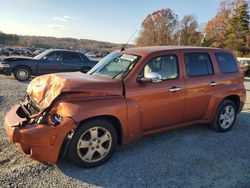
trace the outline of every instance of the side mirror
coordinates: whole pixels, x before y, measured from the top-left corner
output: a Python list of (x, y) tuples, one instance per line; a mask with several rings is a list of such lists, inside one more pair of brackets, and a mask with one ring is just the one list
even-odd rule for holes
[(161, 75), (159, 73), (153, 72), (149, 72), (151, 73), (147, 73), (144, 77), (138, 78), (138, 81), (143, 83), (147, 83), (152, 82), (157, 83), (162, 81), (161, 79)]

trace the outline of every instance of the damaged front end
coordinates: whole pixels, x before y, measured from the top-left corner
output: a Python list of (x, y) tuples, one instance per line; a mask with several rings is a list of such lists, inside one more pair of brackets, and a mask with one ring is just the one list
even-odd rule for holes
[(54, 163), (57, 161), (62, 145), (67, 138), (67, 135), (72, 136), (72, 133), (77, 126), (77, 122), (74, 121), (72, 115), (80, 112), (76, 111), (66, 114), (72, 110), (67, 109), (66, 111), (61, 103), (65, 100), (80, 99), (85, 98), (85, 100), (89, 97), (99, 97), (122, 96), (121, 82), (114, 81), (88, 75), (80, 73), (65, 73), (46, 75), (38, 77), (32, 80), (27, 89), (27, 93), (20, 102), (19, 105), (15, 105), (7, 114), (5, 118), (5, 127), (10, 141), (19, 145), (26, 154), (39, 161), (44, 162)]
[(69, 117), (65, 117), (56, 113), (56, 108), (51, 108), (41, 109), (38, 103), (28, 94), (21, 100), (19, 105), (15, 105), (7, 114), (5, 118), (5, 127), (10, 141), (19, 145), (23, 152), (28, 155), (32, 158), (41, 162), (56, 163), (60, 152), (60, 150), (66, 136), (76, 127), (76, 123)]

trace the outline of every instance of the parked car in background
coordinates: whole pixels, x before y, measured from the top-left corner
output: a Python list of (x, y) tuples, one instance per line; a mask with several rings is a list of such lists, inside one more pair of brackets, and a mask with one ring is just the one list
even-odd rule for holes
[(24, 153), (41, 162), (56, 163), (60, 153), (62, 158), (65, 153), (73, 163), (83, 167), (92, 167), (100, 165), (107, 161), (113, 154), (117, 145), (132, 143), (141, 137), (185, 126), (199, 123), (204, 125), (209, 124), (215, 131), (224, 132), (229, 131), (233, 127), (238, 113), (242, 110), (246, 96), (244, 85), (244, 77), (240, 71), (235, 56), (229, 51), (211, 48), (177, 47), (147, 47), (128, 49), (111, 53), (102, 60), (86, 74), (80, 73), (62, 73), (46, 75), (33, 79), (19, 105), (14, 106), (7, 114), (5, 118), (5, 128), (11, 142), (18, 143)]
[(40, 75), (59, 72), (68, 72), (79, 71), (86, 72), (90, 70), (98, 61), (92, 61), (88, 59), (85, 55), (79, 52), (72, 51), (66, 50), (48, 50), (38, 55), (33, 58), (29, 57), (7, 57), (0, 61), (0, 74), (9, 75), (13, 74), (16, 79), (20, 81), (25, 81), (29, 79), (33, 75), (35, 76)]
[(8, 49), (10, 48), (2, 48), (1, 51), (1, 56), (7, 56), (11, 55), (11, 50)]
[(85, 55), (89, 58), (97, 58), (98, 57), (97, 53), (93, 52), (87, 52)]
[(250, 76), (250, 58), (237, 58), (239, 63), (240, 67), (241, 70), (244, 75)]

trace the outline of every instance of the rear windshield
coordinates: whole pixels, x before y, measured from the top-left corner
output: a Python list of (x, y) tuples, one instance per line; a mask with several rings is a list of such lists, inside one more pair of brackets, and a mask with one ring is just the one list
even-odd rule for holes
[(221, 72), (224, 73), (234, 73), (238, 72), (238, 69), (237, 64), (235, 60), (235, 59), (232, 54), (228, 53), (221, 52), (217, 52), (216, 54), (215, 52), (216, 59), (219, 66)]

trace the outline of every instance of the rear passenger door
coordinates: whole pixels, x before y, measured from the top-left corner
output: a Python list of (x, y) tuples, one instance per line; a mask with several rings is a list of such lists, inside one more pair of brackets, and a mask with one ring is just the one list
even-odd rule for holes
[(186, 74), (185, 78), (186, 86), (186, 95), (184, 113), (184, 122), (188, 122), (196, 120), (200, 120), (204, 118), (206, 114), (210, 100), (212, 95), (215, 90), (218, 83), (218, 77), (215, 73), (213, 64), (211, 58), (211, 54), (204, 52), (200, 52), (190, 53), (188, 52), (183, 54), (185, 64)]
[(77, 54), (79, 53), (71, 52), (63, 51), (65, 52), (58, 52), (60, 53), (59, 57), (60, 55), (61, 67), (60, 65), (61, 72), (67, 72), (80, 71), (82, 69), (83, 63), (81, 57)]

